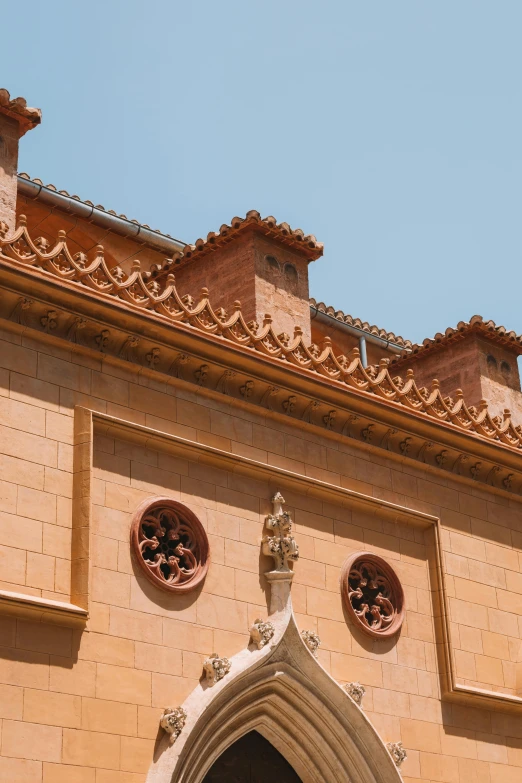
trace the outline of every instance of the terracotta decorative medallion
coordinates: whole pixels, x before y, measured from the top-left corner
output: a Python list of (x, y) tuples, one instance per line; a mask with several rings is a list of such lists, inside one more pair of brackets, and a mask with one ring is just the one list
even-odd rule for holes
[(404, 593), (396, 573), (384, 559), (374, 554), (366, 552), (358, 552), (350, 556), (343, 565), (341, 576), (341, 589), (344, 606), (349, 616), (359, 628), (369, 635), (379, 638), (393, 636), (400, 628), (404, 618)]
[(157, 586), (165, 590), (178, 592), (192, 590), (204, 580), (209, 564), (209, 542), (205, 531), (199, 519), (184, 505), (167, 497), (158, 497), (146, 501), (139, 506), (133, 518), (131, 529), (131, 543), (138, 562), (147, 577)]

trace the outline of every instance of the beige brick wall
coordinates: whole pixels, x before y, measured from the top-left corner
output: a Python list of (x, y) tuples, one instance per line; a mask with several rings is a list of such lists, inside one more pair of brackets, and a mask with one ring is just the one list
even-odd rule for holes
[[(181, 703), (199, 681), (204, 657), (212, 651), (229, 656), (245, 647), (253, 618), (267, 615), (267, 586), (262, 575), (271, 565), (260, 553), (259, 541), (273, 486), (264, 479), (250, 479), (124, 440), (96, 435), (94, 446), (92, 582), (90, 620), (85, 631), (0, 616), (0, 782), (49, 783), (142, 783), (151, 760), (162, 708)], [(522, 528), (519, 502), (404, 461), (395, 460), (297, 423), (276, 421), (267, 414), (183, 384), (102, 359), (95, 359), (5, 331), (0, 349), (0, 588), (67, 601), (70, 593), (73, 413), (78, 405), (376, 497), (440, 517), (455, 666), (459, 683), (509, 694), (520, 694), (522, 619)], [(428, 553), (429, 534), (414, 527), (303, 494), (285, 491), (301, 553), (292, 592), (299, 627), (317, 630), (321, 638), (320, 661), (338, 682), (360, 680), (367, 688), (363, 707), (384, 740), (403, 741), (409, 757), (403, 768), (405, 783), (508, 782), (522, 780), (522, 718), (518, 715), (441, 701)], [(156, 494), (167, 494), (187, 504), (200, 518), (210, 538), (212, 563), (202, 590), (176, 598), (158, 591), (137, 570), (129, 551), (129, 521), (137, 503)], [(341, 564), (350, 552), (364, 548), (382, 554), (399, 573), (406, 595), (407, 617), (399, 638), (375, 643), (357, 632), (344, 618), (338, 585)]]

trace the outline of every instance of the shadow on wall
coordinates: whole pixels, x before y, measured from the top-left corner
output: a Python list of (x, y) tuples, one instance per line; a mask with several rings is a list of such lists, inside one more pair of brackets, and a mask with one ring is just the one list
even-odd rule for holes
[[(25, 621), (12, 617), (0, 617), (0, 670), (4, 670), (1, 682), (38, 689), (62, 690), (61, 679), (65, 675), (56, 670), (53, 678), (53, 669), (71, 669), (78, 661), (78, 655), (83, 629), (74, 629), (43, 623)], [(49, 681), (49, 669), (51, 665), (51, 676)]]

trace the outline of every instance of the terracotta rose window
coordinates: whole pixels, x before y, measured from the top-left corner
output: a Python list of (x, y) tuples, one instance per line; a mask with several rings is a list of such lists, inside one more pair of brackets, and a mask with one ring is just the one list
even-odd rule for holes
[(402, 587), (394, 569), (382, 558), (369, 552), (359, 552), (350, 556), (343, 565), (341, 576), (341, 588), (343, 603), (347, 613), (357, 627), (369, 635), (379, 638), (393, 636), (400, 628), (404, 618), (404, 596)]
[(179, 592), (192, 590), (203, 581), (208, 570), (209, 558), (209, 545), (206, 533), (199, 519), (185, 505), (166, 497), (158, 497), (146, 501), (139, 506), (133, 518), (131, 529), (131, 543), (138, 562), (148, 579), (157, 586), (165, 590)]

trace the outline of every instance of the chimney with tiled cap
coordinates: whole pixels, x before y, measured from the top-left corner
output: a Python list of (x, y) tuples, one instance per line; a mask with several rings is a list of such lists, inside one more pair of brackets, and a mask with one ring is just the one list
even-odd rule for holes
[(482, 411), (486, 402), (491, 415), (504, 415), (508, 409), (519, 423), (522, 415), (522, 394), (517, 358), (522, 355), (522, 336), (475, 314), (467, 323), (463, 321), (419, 345), (413, 345), (410, 351), (394, 361), (391, 368), (393, 376), (396, 372), (402, 375), (409, 369), (413, 369), (417, 386), (431, 388), (433, 379), (437, 379), (442, 395), (456, 399), (462, 392), (467, 405), (473, 405)]
[(41, 111), (27, 106), (25, 99), (19, 97), (12, 100), (9, 93), (6, 89), (0, 89), (0, 234), (6, 234), (15, 229), (16, 215), (17, 177), (19, 139), (29, 130), (41, 123)]
[(210, 301), (214, 309), (222, 307), (230, 313), (239, 302), (241, 311), (247, 323), (254, 321), (261, 327), (270, 321), (276, 334), (293, 339), (296, 334), (302, 334), (305, 344), (311, 344), (311, 327), (308, 279), (308, 264), (323, 255), (323, 246), (313, 235), (305, 235), (301, 229), (293, 229), (286, 223), (279, 223), (272, 217), (262, 218), (257, 211), (249, 211), (245, 218), (234, 218), (229, 225), (222, 225), (218, 233), (209, 233), (206, 239), (200, 239), (193, 245), (187, 245), (179, 256), (167, 261), (163, 268), (154, 273), (157, 278), (174, 272), (178, 291), (195, 295), (203, 288), (208, 289)]

